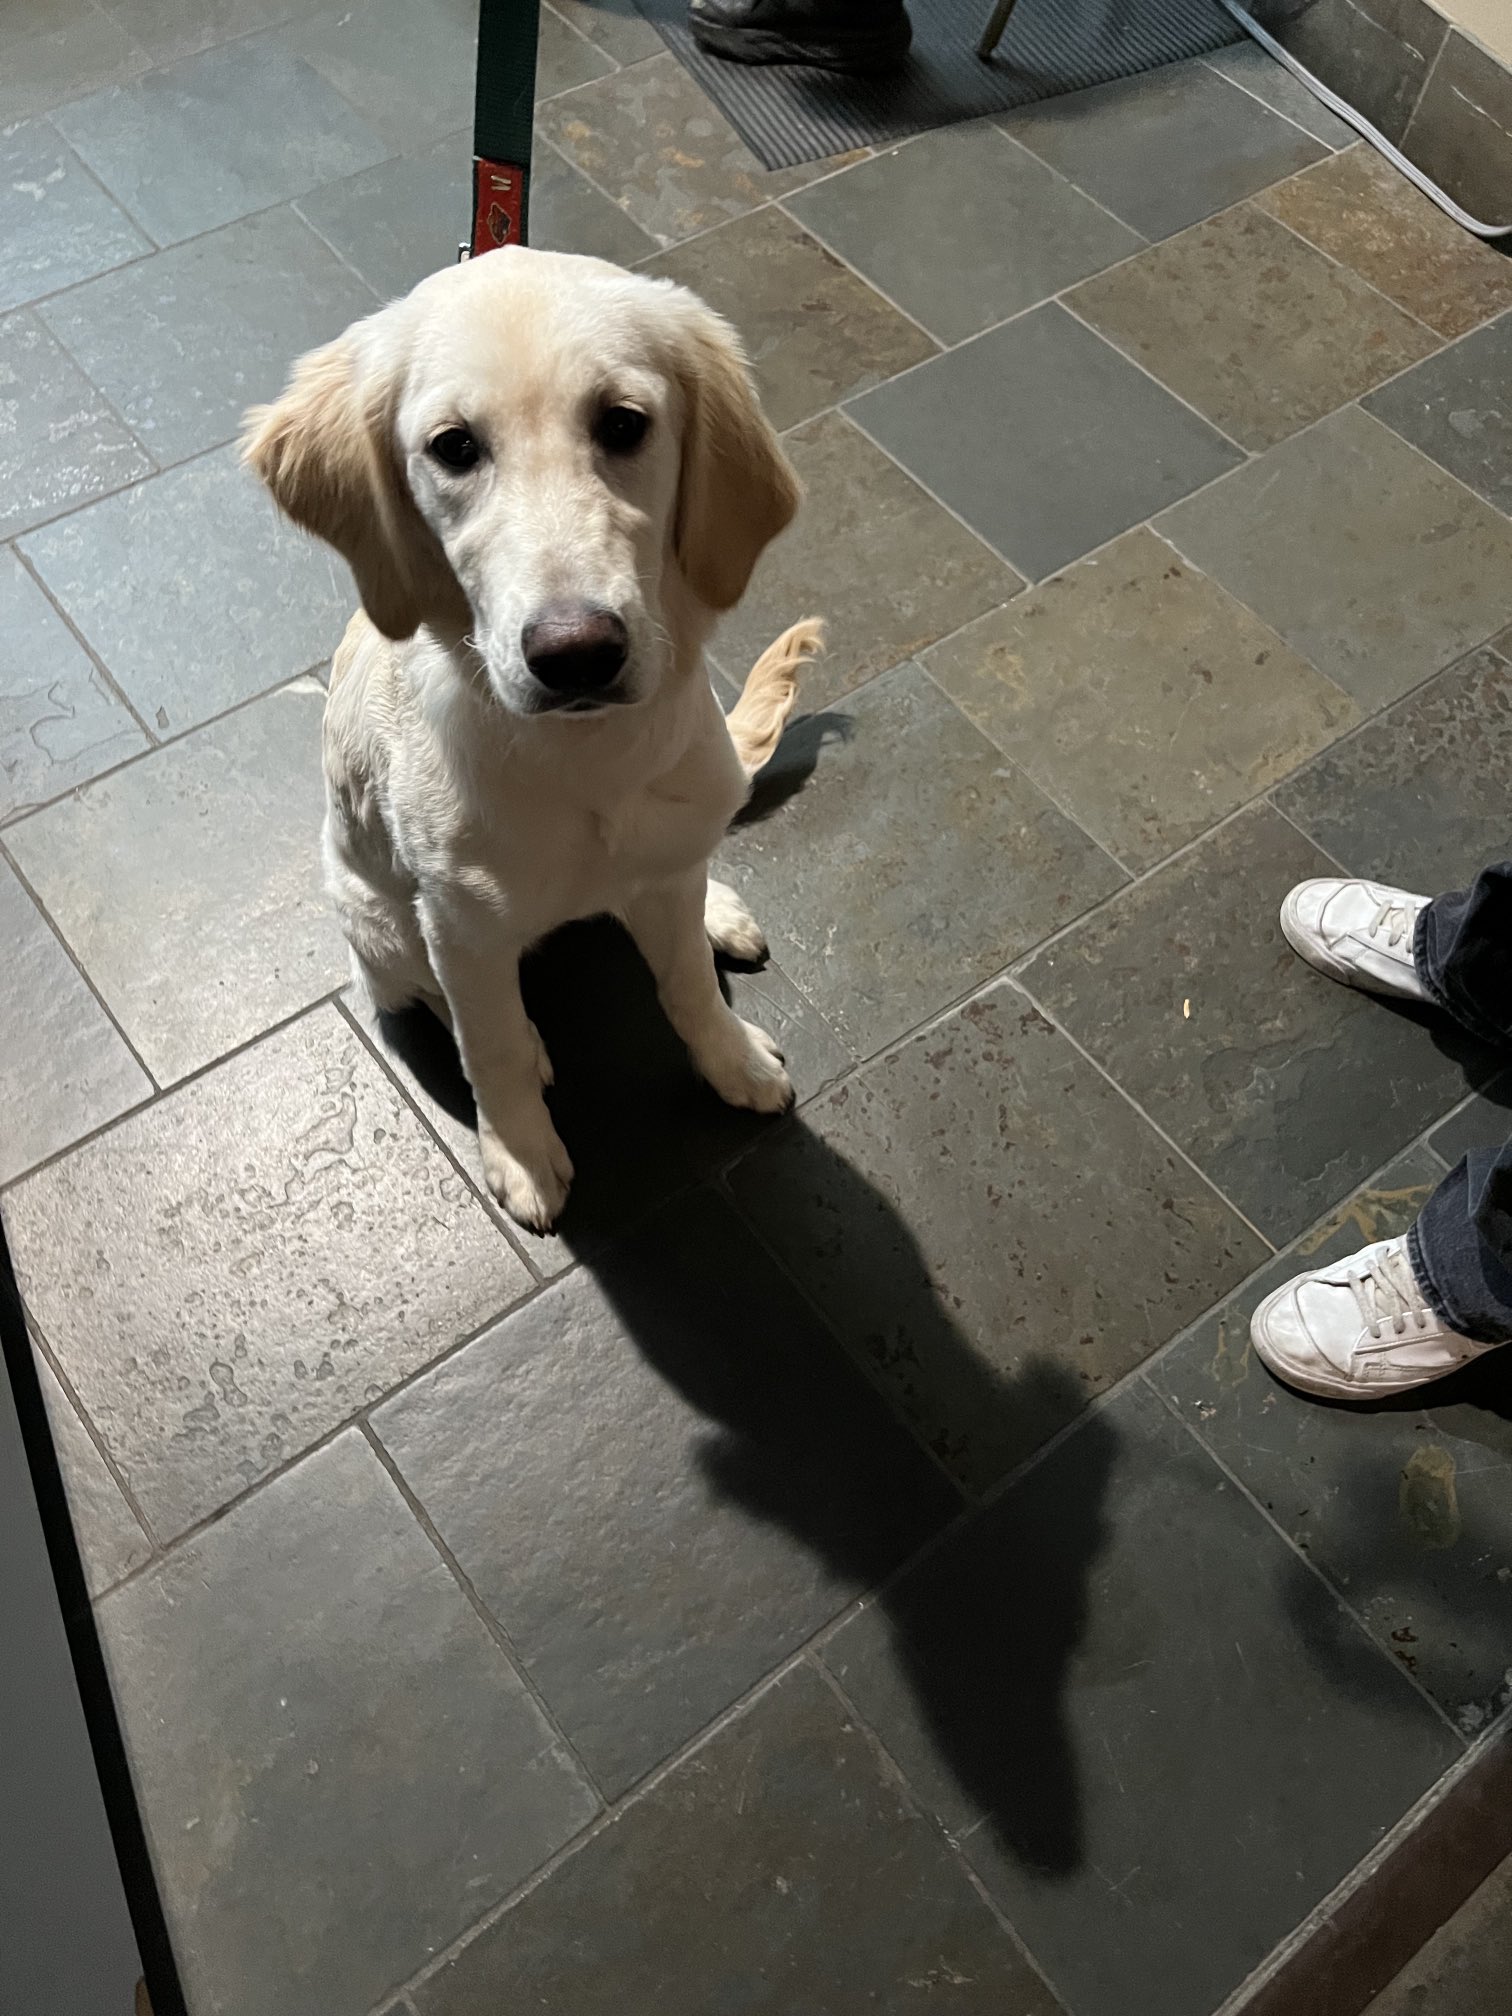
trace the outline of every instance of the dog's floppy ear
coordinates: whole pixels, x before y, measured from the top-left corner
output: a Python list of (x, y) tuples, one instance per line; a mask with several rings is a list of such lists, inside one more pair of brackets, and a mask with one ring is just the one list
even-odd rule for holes
[(249, 410), (244, 422), (243, 456), (289, 518), (338, 549), (351, 567), (365, 611), (380, 631), (396, 641), (410, 637), (426, 618), (454, 609), (462, 594), (438, 541), (415, 508), (393, 441), (395, 375), (368, 362), (362, 337), (369, 326), (360, 324), (337, 341), (307, 355), (295, 367), (288, 387), (274, 404)]
[(684, 439), (675, 532), (675, 554), (685, 579), (701, 602), (715, 611), (729, 610), (740, 600), (763, 548), (794, 518), (801, 496), (797, 478), (760, 407), (745, 360), (732, 329), (701, 304), (690, 304), (679, 366), (685, 401)]

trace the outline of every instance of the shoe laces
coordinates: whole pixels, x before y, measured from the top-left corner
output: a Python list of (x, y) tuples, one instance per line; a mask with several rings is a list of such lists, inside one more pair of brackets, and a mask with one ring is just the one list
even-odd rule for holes
[(1415, 912), (1399, 902), (1388, 900), (1381, 903), (1369, 928), (1369, 936), (1376, 937), (1385, 929), (1389, 946), (1393, 948), (1412, 932), (1415, 924)]
[(1381, 1342), (1389, 1325), (1393, 1337), (1405, 1335), (1410, 1321), (1419, 1332), (1429, 1327), (1430, 1315), (1405, 1252), (1399, 1249), (1380, 1256), (1366, 1268), (1348, 1270), (1348, 1280), (1369, 1338)]

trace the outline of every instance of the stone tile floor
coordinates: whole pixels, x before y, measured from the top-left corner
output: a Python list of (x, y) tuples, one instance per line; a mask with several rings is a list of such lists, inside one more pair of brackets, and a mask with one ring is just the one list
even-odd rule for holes
[(521, 1246), (480, 1194), (456, 1058), (421, 1025), (378, 1032), (360, 1014), (317, 883), (319, 677), (351, 598), (342, 570), (275, 523), (227, 444), (295, 354), (449, 256), (464, 216), (472, 25), (468, 1), (22, 0), (0, 22), (0, 819), (0, 1180), (149, 1826), (196, 2016), (956, 2012), (1019, 2016), (1208, 2016), (1505, 1713), (1512, 1662), (1512, 1404), (1496, 1360), (1419, 1404), (1359, 1416), (1292, 1400), (1248, 1360), (1247, 1311), (1288, 1269), (1403, 1224), (1463, 1143), (1507, 1128), (1512, 1085), (1442, 1032), (1313, 978), (1284, 949), (1274, 912), (1290, 880), (1337, 864), (1440, 887), (1506, 850), (1512, 712), (1512, 263), (1462, 237), (1253, 50), (847, 162), (762, 171), (624, 0), (560, 0), (544, 9), (536, 237), (687, 279), (739, 323), (812, 502), (715, 645), (725, 683), (791, 618), (827, 612), (833, 647), (727, 861), (773, 932), (774, 965), (730, 984), (786, 1044), (804, 1104), (775, 1129), (726, 1114), (692, 1082), (633, 955), (607, 926), (565, 932), (528, 976), (580, 1182), (561, 1239)]

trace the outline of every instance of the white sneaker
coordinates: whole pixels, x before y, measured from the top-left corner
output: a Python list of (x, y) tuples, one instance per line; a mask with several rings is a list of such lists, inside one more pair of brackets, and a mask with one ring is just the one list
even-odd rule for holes
[(1298, 1276), (1267, 1297), (1251, 1318), (1251, 1338), (1256, 1353), (1281, 1380), (1310, 1394), (1331, 1399), (1370, 1399), (1406, 1391), (1440, 1378), (1496, 1346), (1476, 1343), (1448, 1329), (1430, 1306), (1413, 1271), (1404, 1236), (1372, 1244), (1335, 1264)]
[(1284, 936), (1299, 955), (1332, 979), (1371, 993), (1420, 1001), (1430, 999), (1413, 963), (1413, 946), (1417, 919), (1431, 899), (1383, 885), (1352, 879), (1319, 879), (1301, 883), (1288, 892), (1279, 916)]

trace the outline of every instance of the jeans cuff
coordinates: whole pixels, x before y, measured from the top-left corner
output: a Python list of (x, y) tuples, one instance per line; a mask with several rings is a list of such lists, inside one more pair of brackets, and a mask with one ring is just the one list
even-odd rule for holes
[(1509, 1040), (1508, 1032), (1483, 1018), (1473, 1009), (1454, 999), (1445, 988), (1436, 971), (1430, 937), (1433, 912), (1438, 899), (1433, 899), (1419, 912), (1413, 931), (1412, 955), (1415, 972), (1431, 1002), (1479, 1043), (1494, 1048), (1505, 1048)]

